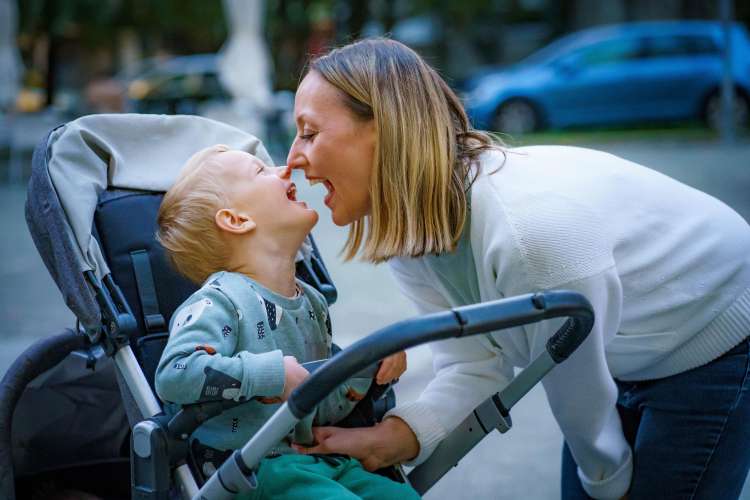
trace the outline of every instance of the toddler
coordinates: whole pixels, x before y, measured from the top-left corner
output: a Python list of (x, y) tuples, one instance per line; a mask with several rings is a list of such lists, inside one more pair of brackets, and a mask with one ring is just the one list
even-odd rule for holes
[[(318, 219), (318, 214), (296, 198), (296, 188), (286, 168), (270, 168), (251, 155), (219, 145), (197, 152), (186, 164), (172, 188), (165, 194), (158, 216), (158, 238), (178, 272), (202, 286), (176, 310), (170, 323), (170, 336), (156, 372), (156, 391), (171, 412), (177, 406), (222, 398), (247, 402), (205, 422), (191, 435), (191, 447), (204, 474), (211, 475), (232, 450), (241, 448), (309, 374), (300, 363), (331, 356), (331, 325), (325, 300), (318, 291), (295, 277), (295, 258), (304, 240)], [(290, 444), (313, 444), (312, 425), (330, 425), (344, 418), (369, 389), (370, 379), (350, 379), (319, 405), (314, 414), (300, 422), (290, 436), (281, 442), (261, 461), (257, 472), (259, 485), (249, 498), (419, 498), (415, 491), (408, 486), (364, 470), (358, 460), (343, 456), (304, 455), (296, 453)], [(402, 352), (385, 361), (378, 374), (378, 382), (388, 382), (403, 372)]]

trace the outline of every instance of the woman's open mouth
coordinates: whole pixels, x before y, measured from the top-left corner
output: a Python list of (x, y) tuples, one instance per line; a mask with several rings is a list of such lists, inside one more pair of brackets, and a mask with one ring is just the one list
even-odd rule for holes
[(324, 199), (324, 204), (330, 208), (331, 208), (330, 203), (332, 199), (335, 192), (334, 186), (331, 182), (326, 179), (316, 178), (307, 178), (311, 186), (321, 183), (326, 187), (327, 193)]

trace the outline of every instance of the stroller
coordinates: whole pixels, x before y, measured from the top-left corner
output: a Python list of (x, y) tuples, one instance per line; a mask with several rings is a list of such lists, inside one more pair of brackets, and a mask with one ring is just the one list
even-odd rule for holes
[[(556, 365), (566, 359), (588, 335), (594, 320), (589, 301), (575, 292), (555, 291), (513, 297), (408, 319), (374, 332), (328, 359), (307, 365), (312, 375), (301, 385), (242, 449), (236, 451), (211, 475), (204, 478), (187, 442), (191, 433), (205, 421), (239, 402), (220, 400), (187, 405), (175, 415), (166, 417), (153, 389), (154, 372), (167, 339), (170, 315), (197, 287), (172, 271), (154, 235), (156, 214), (164, 192), (170, 187), (184, 161), (196, 150), (218, 143), (253, 154), (269, 165), (272, 160), (257, 138), (226, 125), (196, 116), (125, 115), (90, 115), (53, 129), (35, 150), (26, 209), (27, 222), (35, 243), (49, 271), (77, 319), (76, 327), (36, 343), (18, 358), (5, 375), (0, 392), (0, 499), (28, 498), (33, 485), (48, 481), (60, 487), (86, 490), (106, 498), (164, 499), (177, 497), (219, 500), (258, 486), (254, 471), (265, 454), (347, 377), (375, 374), (378, 361), (393, 353), (428, 342), (491, 332), (555, 317), (569, 317), (547, 344), (547, 349), (502, 390), (482, 403), (444, 440), (427, 461), (406, 474), (399, 466), (382, 471), (424, 493), (492, 430), (506, 431), (512, 426), (509, 409)], [(322, 292), (330, 306), (338, 295), (311, 236), (297, 258), (297, 276)], [(375, 385), (341, 426), (374, 425), (396, 401), (392, 388)], [(43, 416), (67, 410), (67, 420), (47, 419), (55, 425), (40, 425)]]

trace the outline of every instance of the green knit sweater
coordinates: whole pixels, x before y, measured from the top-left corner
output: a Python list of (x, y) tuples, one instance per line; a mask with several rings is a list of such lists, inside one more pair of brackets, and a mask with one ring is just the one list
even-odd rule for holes
[[(325, 300), (319, 291), (298, 280), (300, 292), (294, 299), (274, 293), (241, 273), (219, 272), (213, 275), (175, 311), (170, 324), (170, 336), (156, 372), (156, 392), (167, 404), (167, 412), (174, 412), (178, 405), (221, 399), (229, 399), (247, 402), (205, 422), (192, 435), (203, 444), (222, 450), (241, 448), (277, 409), (280, 403), (269, 403), (267, 398), (276, 398), (282, 394), (284, 386), (283, 355), (295, 356), (300, 363), (331, 357), (331, 327)], [(348, 380), (319, 405), (315, 413), (298, 424), (294, 434), (280, 443), (270, 454), (274, 455), (292, 452), (289, 441), (309, 444), (312, 440), (311, 427), (314, 419), (315, 425), (329, 425), (344, 418), (368, 390), (371, 379)]]

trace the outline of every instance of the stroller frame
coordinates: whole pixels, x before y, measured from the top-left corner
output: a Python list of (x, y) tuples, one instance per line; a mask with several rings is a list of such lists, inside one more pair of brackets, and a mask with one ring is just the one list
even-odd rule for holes
[[(131, 495), (139, 499), (169, 499), (172, 473), (184, 497), (215, 500), (228, 498), (257, 486), (254, 471), (265, 454), (344, 380), (371, 367), (384, 357), (427, 342), (476, 335), (558, 317), (569, 318), (547, 343), (546, 349), (503, 389), (476, 408), (437, 448), (430, 458), (405, 477), (420, 494), (425, 492), (494, 428), (504, 433), (512, 426), (509, 410), (557, 364), (562, 362), (586, 339), (594, 320), (592, 308), (584, 296), (565, 290), (526, 295), (462, 307), (395, 323), (362, 339), (318, 366), (242, 449), (236, 451), (200, 488), (185, 461), (188, 435), (203, 422), (231, 405), (226, 402), (190, 404), (171, 419), (166, 417), (131, 347), (131, 341), (143, 332), (121, 290), (114, 281), (95, 241), (80, 234), (88, 231), (85, 224), (71, 227), (57, 219), (66, 211), (64, 196), (76, 181), (44, 172), (40, 176), (47, 181), (42, 202), (32, 200), (33, 177), (26, 211), (32, 235), (49, 270), (82, 326), (82, 330), (65, 332), (57, 341), (45, 340), (29, 348), (26, 363), (15, 362), (3, 380), (0, 409), (0, 457), (0, 496), (14, 499), (14, 483), (10, 439), (13, 410), (26, 384), (43, 370), (53, 366), (69, 352), (84, 349), (89, 358), (111, 357), (140, 415), (131, 432)], [(81, 159), (106, 172), (97, 172), (89, 198), (97, 199), (106, 188), (145, 189), (130, 182), (137, 176), (122, 175), (123, 163), (145, 160), (140, 152), (129, 156), (109, 143), (135, 128), (170, 139), (186, 133), (184, 158), (200, 147), (220, 142), (253, 153), (268, 164), (271, 160), (257, 139), (236, 129), (198, 117), (172, 117), (140, 115), (99, 115), (80, 118), (51, 132), (38, 146), (33, 161), (46, 169), (54, 142), (69, 132), (69, 147), (85, 149)], [(336, 292), (312, 241), (312, 251), (301, 259), (303, 274), (333, 303)], [(174, 159), (169, 173), (146, 188), (156, 192), (167, 190), (183, 158)], [(67, 257), (77, 255), (75, 262), (57, 263), (51, 255)], [(28, 370), (28, 359), (41, 360), (36, 369)], [(48, 220), (50, 211), (59, 213), (55, 221)]]

